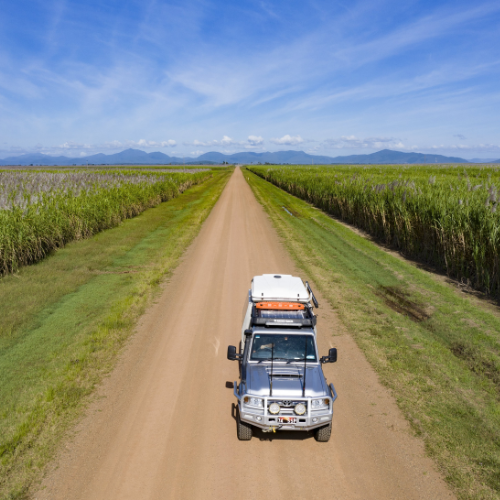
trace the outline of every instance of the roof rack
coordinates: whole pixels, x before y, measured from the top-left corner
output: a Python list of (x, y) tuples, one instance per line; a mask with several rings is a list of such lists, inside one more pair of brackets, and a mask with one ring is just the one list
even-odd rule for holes
[(273, 301), (262, 301), (254, 304), (252, 310), (250, 321), (251, 326), (263, 326), (296, 327), (300, 328), (304, 326), (314, 327), (315, 318), (309, 306), (303, 304), (287, 302)]

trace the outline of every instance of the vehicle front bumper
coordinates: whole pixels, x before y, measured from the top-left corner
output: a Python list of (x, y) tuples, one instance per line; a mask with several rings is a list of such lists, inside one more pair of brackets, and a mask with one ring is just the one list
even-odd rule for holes
[[(332, 421), (333, 415), (333, 404), (337, 398), (337, 394), (332, 383), (329, 386), (332, 398), (331, 408), (328, 412), (314, 411), (309, 410), (304, 416), (293, 415), (297, 423), (279, 423), (277, 418), (284, 415), (274, 415), (266, 414), (266, 410), (259, 410), (243, 406), (241, 401), (241, 397), (238, 393), (238, 386), (235, 381), (233, 387), (234, 394), (239, 403), (240, 419), (245, 422), (266, 431), (284, 430), (293, 431), (308, 431), (328, 425)], [(264, 408), (268, 407), (265, 401)], [(290, 417), (291, 415), (287, 415), (284, 417)], [(307, 407), (310, 408), (310, 403)]]

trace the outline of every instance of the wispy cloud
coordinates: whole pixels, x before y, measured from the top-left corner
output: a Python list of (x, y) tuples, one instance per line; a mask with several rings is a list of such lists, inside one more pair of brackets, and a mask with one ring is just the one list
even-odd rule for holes
[[(5, 3), (0, 24), (0, 134), (10, 148), (32, 149), (29, 143), (60, 144), (50, 150), (80, 152), (126, 147), (159, 148), (175, 146), (166, 137), (175, 137), (179, 152), (214, 148), (220, 150), (302, 147), (325, 152), (334, 149), (361, 151), (382, 147), (409, 148), (416, 144), (446, 144), (453, 135), (460, 143), (493, 145), (499, 140), (495, 133), (500, 104), (500, 61), (498, 56), (500, 3), (486, 0), (447, 2), (439, 0), (432, 5), (403, 4), (390, 0), (375, 3), (367, 0), (355, 0), (347, 8), (337, 3), (309, 1), (291, 3), (246, 0), (230, 5), (219, 0), (150, 1), (129, 3), (125, 9), (109, 4), (80, 3), (62, 0), (35, 1), (29, 10), (15, 2)], [(117, 137), (149, 137), (143, 140), (114, 142)], [(357, 135), (352, 140), (345, 130)], [(285, 129), (295, 134), (281, 135)]]
[[(437, 38), (443, 38), (459, 30), (463, 25), (500, 11), (500, 4), (488, 3), (467, 9), (458, 10), (447, 7), (437, 8), (433, 12), (402, 23), (398, 28), (373, 36), (373, 29), (366, 31), (372, 36), (347, 37), (339, 41), (331, 36), (332, 30), (342, 29), (338, 19), (329, 20), (312, 33), (296, 38), (290, 43), (279, 45), (261, 52), (258, 51), (243, 59), (240, 53), (228, 51), (223, 59), (195, 51), (186, 60), (178, 61), (168, 73), (169, 79), (206, 98), (208, 105), (218, 107), (246, 101), (251, 98), (257, 102), (266, 102), (265, 94), (273, 94), (277, 98), (298, 93), (296, 103), (301, 102), (305, 87), (316, 92), (317, 85), (312, 84), (313, 79), (321, 83), (326, 78), (382, 61)], [(462, 61), (462, 65), (445, 68), (439, 72), (442, 78), (447, 74), (447, 82), (467, 78), (468, 68)], [(473, 63), (475, 75), (482, 69), (488, 71), (487, 67)], [(418, 77), (416, 85), (427, 86), (431, 84)], [(232, 70), (221, 80), (220, 75), (225, 73), (228, 63)], [(321, 58), (317, 57), (318, 46), (321, 50)]]
[[(465, 157), (484, 156), (488, 154), (500, 158), (500, 145), (492, 143), (476, 143), (472, 144), (454, 143), (413, 143), (397, 137), (372, 137), (360, 138), (353, 135), (334, 138), (329, 138), (321, 140), (308, 139), (286, 136), (277, 140), (292, 141), (299, 139), (303, 142), (293, 143), (284, 142), (275, 144), (273, 150), (281, 150), (285, 147), (299, 147), (311, 154), (320, 154), (334, 157), (347, 155), (355, 152), (365, 154), (383, 149), (388, 149), (411, 152), (432, 153)], [(8, 146), (4, 143), (0, 148), (0, 158), (15, 156), (32, 153), (41, 153), (53, 156), (84, 157), (98, 152), (115, 153), (131, 147), (149, 151), (153, 149), (170, 148), (174, 147), (173, 140), (161, 141), (149, 141), (143, 139), (136, 141), (113, 141), (97, 144), (77, 143), (69, 141), (56, 146), (47, 146), (39, 144), (26, 148)], [(201, 145), (200, 148), (183, 152), (176, 152), (175, 156), (185, 156), (196, 157), (206, 152), (208, 148), (218, 145), (217, 150), (226, 154), (232, 154), (243, 149), (254, 149), (265, 143), (264, 138), (255, 135), (255, 146), (250, 145), (249, 141), (236, 141), (225, 135), (221, 140), (203, 142), (194, 140), (187, 144), (192, 146)], [(264, 151), (259, 147), (258, 151)], [(273, 143), (273, 139), (268, 142)]]
[(474, 152), (500, 152), (500, 145), (494, 144), (483, 143), (481, 144), (468, 145), (460, 144), (442, 144), (425, 147), (426, 150), (433, 149), (433, 150), (448, 151), (457, 150), (461, 151)]
[(355, 65), (363, 65), (389, 57), (411, 47), (420, 45), (430, 40), (446, 37), (462, 29), (464, 25), (469, 25), (477, 20), (483, 20), (489, 16), (496, 15), (500, 12), (500, 5), (496, 2), (483, 2), (467, 8), (457, 8), (455, 4), (440, 6), (436, 3), (436, 8), (432, 11), (427, 11), (420, 16), (402, 24), (398, 27), (381, 36), (377, 36), (370, 40), (340, 48), (333, 53), (333, 57)]
[(338, 138), (332, 138), (326, 139), (322, 142), (327, 148), (340, 149), (380, 149), (385, 148), (408, 149), (399, 138), (389, 137), (377, 137), (359, 138), (353, 135), (349, 136), (342, 136)]
[(250, 135), (246, 141), (238, 141), (233, 139), (226, 135), (220, 140), (200, 141), (196, 139), (194, 141), (184, 142), (184, 145), (189, 146), (203, 147), (207, 148), (214, 147), (225, 147), (223, 148), (232, 147), (242, 147), (246, 149), (250, 149), (260, 147), (264, 142), (263, 138), (259, 136)]
[(183, 144), (188, 145), (192, 145), (201, 147), (224, 146), (232, 145), (237, 144), (237, 141), (234, 141), (233, 139), (226, 135), (225, 134), (221, 140), (201, 141), (200, 141), (196, 139), (194, 141), (190, 142), (186, 142)]
[(177, 146), (177, 142), (171, 139), (160, 141), (156, 141), (140, 139), (136, 141), (133, 140), (121, 141), (116, 140), (107, 142), (93, 144), (89, 143), (81, 143), (70, 141), (54, 146), (47, 146), (40, 144), (29, 147), (0, 147), (0, 154), (3, 156), (9, 156), (33, 153), (39, 153), (51, 155), (58, 155), (83, 156), (100, 152), (117, 152), (129, 148), (146, 150), (157, 149), (172, 148)]
[(110, 150), (114, 150), (122, 148), (146, 148), (146, 149), (158, 147), (160, 148), (173, 147), (177, 145), (176, 141), (171, 139), (163, 141), (154, 141), (142, 139), (136, 141), (131, 140), (127, 141), (118, 141), (118, 140), (97, 144), (84, 144), (72, 142), (66, 142), (58, 146), (58, 149), (65, 150), (85, 149), (94, 150), (101, 149)]

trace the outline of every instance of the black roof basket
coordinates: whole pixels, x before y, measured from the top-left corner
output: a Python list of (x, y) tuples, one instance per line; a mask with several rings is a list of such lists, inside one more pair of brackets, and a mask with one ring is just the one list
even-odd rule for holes
[(280, 327), (290, 327), (294, 328), (311, 327), (315, 325), (316, 319), (311, 310), (307, 307), (298, 314), (298, 311), (292, 311), (260, 310), (254, 305), (252, 309), (251, 322), (251, 326)]

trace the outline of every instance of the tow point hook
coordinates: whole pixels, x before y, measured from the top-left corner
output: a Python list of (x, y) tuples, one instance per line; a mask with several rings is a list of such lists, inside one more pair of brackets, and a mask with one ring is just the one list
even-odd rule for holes
[(281, 429), (282, 426), (277, 426), (279, 427), (269, 427), (269, 429), (265, 430), (263, 428), (262, 432), (264, 433), (268, 433), (273, 432), (271, 433), (276, 433), (277, 430)]

